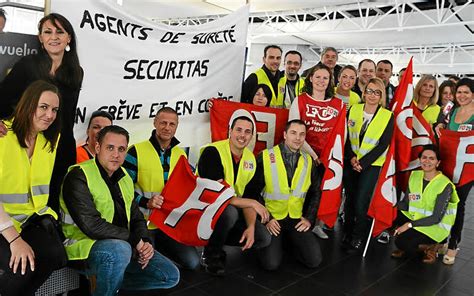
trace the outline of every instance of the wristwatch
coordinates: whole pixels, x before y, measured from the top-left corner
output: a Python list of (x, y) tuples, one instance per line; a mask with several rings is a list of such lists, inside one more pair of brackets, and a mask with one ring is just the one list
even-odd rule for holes
[(411, 222), (409, 223), (408, 223), (407, 227), (409, 228), (413, 228), (413, 226)]

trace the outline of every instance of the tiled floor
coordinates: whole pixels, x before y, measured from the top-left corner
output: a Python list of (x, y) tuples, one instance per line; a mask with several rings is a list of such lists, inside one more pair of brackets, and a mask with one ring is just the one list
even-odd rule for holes
[(320, 267), (314, 270), (306, 269), (291, 258), (286, 258), (285, 263), (277, 272), (266, 272), (259, 268), (256, 262), (255, 254), (242, 254), (238, 248), (227, 248), (228, 258), (228, 267), (226, 276), (218, 278), (210, 276), (201, 271), (183, 271), (181, 283), (166, 294), (183, 296), (220, 295), (224, 296), (243, 295), (359, 295), (369, 296), (376, 295), (393, 296), (411, 295), (415, 296), (436, 295), (463, 296), (474, 295), (474, 200), (468, 200), (461, 249), (454, 265), (446, 266), (441, 262), (441, 258), (433, 265), (426, 265), (420, 262), (417, 258), (397, 260), (390, 258), (390, 253), (394, 249), (393, 242), (388, 246), (373, 241), (365, 258), (356, 254), (350, 255), (342, 251), (339, 246), (341, 235), (337, 228), (328, 241), (320, 240), (324, 256), (324, 260)]
[(245, 295), (287, 295), (291, 296), (308, 295), (328, 295), (401, 296), (405, 295), (414, 296), (437, 295), (462, 296), (474, 295), (474, 203), (473, 196), (469, 197), (467, 207), (461, 249), (454, 265), (446, 266), (442, 262), (440, 257), (434, 265), (424, 265), (418, 258), (397, 260), (390, 258), (390, 253), (394, 248), (393, 241), (387, 246), (373, 241), (365, 258), (356, 254), (348, 254), (342, 251), (339, 246), (341, 236), (338, 228), (331, 234), (329, 240), (320, 240), (324, 258), (321, 266), (314, 270), (306, 269), (292, 258), (285, 258), (285, 262), (277, 272), (266, 272), (258, 267), (254, 253), (242, 254), (240, 249), (233, 247), (225, 248), (228, 254), (227, 273), (224, 277), (213, 277), (201, 270), (195, 271), (182, 271), (182, 278), (178, 286), (170, 290), (151, 292), (140, 294), (133, 292), (124, 295), (154, 295), (193, 296), (216, 295), (222, 296)]

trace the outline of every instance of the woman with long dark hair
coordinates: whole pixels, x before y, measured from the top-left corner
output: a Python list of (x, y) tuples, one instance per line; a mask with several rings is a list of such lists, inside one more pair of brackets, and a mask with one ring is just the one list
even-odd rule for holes
[[(452, 109), (448, 116), (449, 120), (440, 120), (441, 122), (437, 125), (435, 129), (439, 137), (439, 129), (445, 128), (449, 130), (460, 132), (466, 132), (474, 130), (474, 80), (467, 78), (462, 78), (457, 82), (455, 94), (457, 107)], [(454, 264), (458, 250), (458, 246), (461, 240), (461, 236), (464, 222), (465, 204), (470, 192), (472, 191), (474, 180), (471, 181), (461, 186), (457, 186), (456, 190), (459, 196), (459, 201), (457, 209), (457, 214), (455, 224), (453, 225), (448, 243), (446, 254), (444, 255), (443, 262), (448, 265)]]
[(65, 252), (55, 227), (57, 216), (56, 212), (47, 206), (50, 179), (52, 174), (59, 136), (60, 125), (59, 112), (60, 101), (57, 87), (44, 81), (36, 81), (27, 88), (17, 106), (13, 117), (4, 122), (8, 130), (5, 136), (0, 138), (0, 207), (0, 262), (0, 269), (3, 273), (0, 277), (0, 295), (33, 295), (54, 270), (64, 266), (67, 260)]
[[(50, 190), (50, 204), (55, 209), (59, 209), (59, 194), (61, 182), (69, 166), (76, 162), (76, 148), (73, 130), (76, 109), (80, 90), (83, 78), (83, 71), (80, 66), (77, 51), (76, 37), (72, 25), (63, 15), (52, 13), (41, 19), (38, 25), (38, 36), (42, 47), (37, 55), (25, 56), (17, 62), (0, 86), (0, 118), (6, 118), (12, 115), (13, 111), (25, 89), (33, 82), (40, 79), (50, 82), (56, 86), (62, 99), (62, 114), (60, 118), (61, 126), (61, 138), (59, 144)], [(0, 123), (0, 136), (6, 133), (5, 126)]]

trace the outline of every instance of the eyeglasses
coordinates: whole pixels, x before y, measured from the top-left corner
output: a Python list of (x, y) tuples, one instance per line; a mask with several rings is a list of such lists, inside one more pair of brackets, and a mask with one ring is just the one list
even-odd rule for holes
[(367, 95), (371, 95), (373, 94), (379, 97), (382, 95), (382, 91), (378, 90), (373, 90), (369, 88), (368, 87), (365, 91), (366, 96)]

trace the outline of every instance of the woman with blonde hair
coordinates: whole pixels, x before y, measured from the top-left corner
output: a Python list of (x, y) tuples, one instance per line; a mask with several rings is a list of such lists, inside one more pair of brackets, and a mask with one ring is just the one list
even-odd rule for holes
[(343, 246), (350, 250), (361, 251), (370, 226), (370, 220), (367, 216), (367, 212), (380, 171), (385, 161), (393, 131), (394, 117), (392, 112), (384, 108), (386, 100), (385, 86), (382, 80), (378, 78), (371, 78), (362, 94), (362, 103), (352, 106), (348, 114), (348, 138), (344, 149), (346, 162), (345, 178), (344, 182), (346, 190), (344, 237)]
[(420, 111), (427, 122), (431, 125), (437, 122), (440, 113), (441, 107), (437, 104), (438, 98), (438, 85), (437, 81), (435, 77), (431, 75), (423, 75), (416, 85), (414, 92), (413, 103)]

